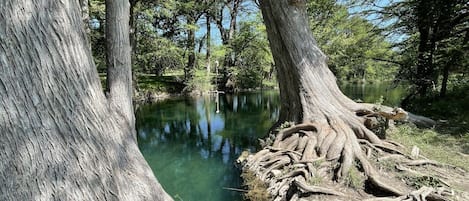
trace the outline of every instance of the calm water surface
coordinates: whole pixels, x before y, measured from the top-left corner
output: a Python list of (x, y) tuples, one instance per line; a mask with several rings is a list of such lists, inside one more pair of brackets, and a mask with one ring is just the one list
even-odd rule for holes
[[(258, 143), (257, 139), (263, 137), (278, 117), (279, 109), (279, 99), (277, 90), (251, 93), (241, 93), (234, 95), (221, 95), (220, 102), (220, 113), (216, 112), (215, 96), (169, 100), (153, 104), (141, 106), (137, 114), (137, 124), (140, 149), (153, 170), (156, 176), (165, 189), (175, 200), (190, 201), (242, 201), (242, 195), (238, 192), (225, 189), (228, 188), (241, 188), (240, 172), (234, 166), (234, 161), (241, 152), (246, 149), (255, 150)], [(385, 104), (392, 105), (397, 105), (403, 93), (403, 89), (390, 89), (382, 85), (344, 85), (342, 87), (347, 95), (353, 99), (368, 102), (377, 102), (383, 95)]]

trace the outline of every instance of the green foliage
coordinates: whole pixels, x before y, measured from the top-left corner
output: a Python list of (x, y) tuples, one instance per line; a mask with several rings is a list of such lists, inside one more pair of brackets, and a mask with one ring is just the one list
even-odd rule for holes
[(396, 54), (391, 48), (391, 44), (385, 40), (384, 36), (376, 32), (377, 26), (365, 19), (358, 16), (352, 16), (348, 11), (346, 6), (337, 3), (333, 0), (322, 0), (320, 1), (309, 1), (308, 6), (308, 13), (311, 17), (310, 25), (314, 35), (318, 43), (321, 48), (329, 58), (328, 64), (337, 77), (343, 80), (362, 81), (368, 80), (371, 81), (383, 81), (392, 78), (397, 69), (397, 65), (387, 61)]
[(156, 36), (150, 37), (148, 36), (139, 38), (137, 46), (137, 52), (135, 64), (135, 68), (140, 72), (147, 73), (152, 73), (160, 76), (163, 75), (164, 71), (168, 69), (179, 69), (183, 68), (184, 64), (184, 50), (178, 46), (168, 39)]
[(157, 76), (150, 74), (140, 74), (138, 77), (138, 84), (139, 88), (143, 91), (155, 91), (169, 93), (179, 93), (182, 89), (184, 86), (176, 80), (174, 76)]
[(163, 75), (164, 71), (168, 69), (181, 69), (184, 65), (185, 53), (183, 47), (173, 38), (168, 36), (163, 37), (167, 32), (171, 32), (170, 35), (174, 36), (179, 28), (179, 24), (175, 22), (168, 25), (169, 22), (161, 19), (172, 19), (175, 15), (173, 8), (176, 6), (174, 1), (168, 1), (160, 4), (144, 3), (140, 4), (136, 7), (135, 30), (136, 31), (135, 36), (136, 40), (134, 69), (139, 72), (146, 73), (151, 73), (159, 76)]
[(259, 15), (251, 21), (244, 21), (240, 23), (239, 32), (232, 41), (230, 47), (236, 56), (234, 74), (237, 87), (242, 89), (262, 87), (264, 80), (272, 78), (271, 72), (273, 67), (273, 59), (270, 50), (267, 38), (266, 29), (261, 20), (261, 16)]
[(215, 74), (211, 72), (209, 73), (208, 74), (206, 69), (196, 69), (195, 71), (194, 78), (192, 81), (192, 83), (190, 85), (194, 86), (194, 88), (202, 92), (206, 92), (215, 90), (215, 86), (212, 82), (213, 79), (214, 81), (215, 75)]
[(446, 81), (449, 74), (458, 74), (467, 76), (469, 60), (469, 55), (467, 39), (468, 32), (467, 23), (469, 19), (467, 2), (463, 0), (454, 0), (450, 1), (442, 0), (412, 0), (390, 1), (385, 5), (380, 5), (379, 1), (358, 0), (359, 5), (368, 8), (363, 11), (364, 15), (372, 16), (381, 21), (381, 31), (394, 38), (394, 48), (398, 51), (400, 56), (394, 58), (396, 62), (400, 64), (400, 68), (398, 77), (398, 81), (406, 81), (413, 86), (409, 99), (418, 93), (421, 97), (438, 95), (445, 96), (446, 90)]

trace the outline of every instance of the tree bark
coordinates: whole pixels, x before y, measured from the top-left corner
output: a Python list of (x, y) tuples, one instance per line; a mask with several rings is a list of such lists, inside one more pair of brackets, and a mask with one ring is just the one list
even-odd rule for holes
[(157, 181), (130, 134), (133, 129), (131, 125), (119, 118), (104, 96), (97, 72), (87, 42), (79, 9), (78, 1), (14, 0), (2, 0), (0, 4), (0, 161), (0, 200), (172, 200), (164, 191)]
[[(132, 85), (131, 51), (129, 30), (130, 12), (130, 5), (129, 1), (122, 1), (106, 0), (106, 45), (107, 61), (107, 80), (106, 91), (110, 105), (116, 109), (121, 117), (135, 130), (135, 120), (132, 99), (133, 90)], [(136, 139), (135, 131), (133, 135)]]
[(81, 8), (82, 18), (84, 26), (84, 27), (86, 34), (89, 34), (91, 31), (89, 25), (89, 19), (90, 21), (89, 12), (89, 0), (79, 0), (80, 8)]
[(429, 89), (432, 85), (436, 85), (437, 79), (435, 72), (433, 58), (436, 45), (436, 40), (438, 29), (438, 24), (435, 24), (435, 8), (431, 8), (434, 6), (432, 2), (421, 0), (423, 1), (418, 1), (417, 10), (417, 26), (419, 33), (419, 42), (417, 60), (417, 72), (416, 76), (417, 91), (420, 97), (423, 97), (427, 95)]
[(319, 119), (324, 119), (324, 112), (330, 115), (339, 116), (344, 112), (340, 110), (350, 111), (344, 107), (356, 108), (357, 104), (345, 96), (339, 89), (334, 75), (328, 68), (326, 62), (326, 56), (318, 47), (309, 28), (305, 11), (297, 6), (291, 5), (286, 0), (278, 1), (282, 3), (275, 3), (263, 0), (261, 3), (262, 12), (267, 29), (268, 36), (275, 63), (279, 82), (280, 96), (282, 104), (279, 118), (279, 122), (291, 121), (296, 122), (313, 121)]
[(130, 12), (129, 17), (130, 15), (129, 24), (130, 29), (129, 33), (131, 50), (131, 59), (132, 79), (132, 85), (133, 91), (134, 93), (139, 91), (138, 83), (137, 70), (134, 65), (136, 60), (137, 50), (137, 44), (136, 32), (137, 32), (136, 28), (135, 19), (136, 19), (135, 12), (136, 6), (139, 0), (130, 0)]
[(442, 83), (440, 91), (440, 97), (445, 97), (446, 95), (447, 89), (447, 85), (449, 76), (449, 72), (452, 58), (450, 58), (450, 62), (446, 63), (446, 64), (443, 70), (443, 74)]

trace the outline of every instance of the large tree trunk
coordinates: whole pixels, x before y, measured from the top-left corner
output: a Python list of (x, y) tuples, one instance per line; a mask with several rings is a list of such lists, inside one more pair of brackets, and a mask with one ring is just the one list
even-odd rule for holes
[[(384, 179), (378, 172), (363, 150), (378, 155), (385, 153), (401, 153), (395, 144), (382, 140), (365, 125), (374, 118), (401, 119), (408, 116), (406, 112), (400, 109), (393, 112), (376, 110), (373, 105), (356, 103), (344, 95), (340, 90), (332, 73), (328, 68), (326, 62), (326, 57), (318, 47), (312, 36), (307, 20), (304, 2), (300, 0), (262, 0), (261, 8), (273, 56), (275, 60), (282, 104), (278, 125), (284, 122), (292, 122), (297, 125), (280, 130), (271, 141), (265, 140), (265, 148), (246, 160), (245, 168), (255, 173), (260, 180), (268, 184), (268, 190), (274, 200), (297, 200), (301, 197), (307, 197), (313, 194), (322, 194), (339, 196), (339, 200), (365, 199), (365, 196), (346, 190), (351, 170), (361, 171), (363, 182), (359, 188), (368, 188), (366, 192), (384, 195), (402, 195), (408, 192), (407, 186), (396, 179), (388, 178)], [(323, 186), (311, 185), (313, 177), (321, 178)], [(319, 197), (320, 200), (326, 200), (326, 197)], [(325, 181), (332, 180), (337, 182)]]
[[(301, 9), (296, 6), (289, 5), (286, 1), (282, 0), (280, 5), (266, 1), (261, 2), (264, 20), (266, 25), (271, 48), (276, 66), (282, 104), (280, 113), (279, 122), (292, 121), (297, 123), (307, 121), (323, 120), (325, 115), (342, 116), (344, 111), (352, 111), (348, 108), (357, 109), (357, 104), (348, 98), (341, 92), (336, 83), (336, 78), (328, 68), (326, 62), (326, 57), (318, 47), (311, 33), (307, 20), (306, 13)], [(277, 8), (277, 6), (285, 6), (285, 8)], [(284, 14), (280, 12), (286, 12), (289, 14)]]
[(106, 0), (106, 37), (107, 69), (107, 94), (111, 107), (115, 107), (119, 113), (134, 131), (135, 120), (132, 99), (133, 90), (132, 85), (131, 54), (130, 37), (129, 33), (130, 7), (129, 1), (124, 1)]
[(17, 0), (1, 0), (0, 5), (0, 155), (0, 200), (172, 200), (163, 190), (144, 159), (131, 135), (133, 129), (131, 125), (122, 119), (109, 104), (103, 93), (96, 69), (85, 37), (77, 1)]

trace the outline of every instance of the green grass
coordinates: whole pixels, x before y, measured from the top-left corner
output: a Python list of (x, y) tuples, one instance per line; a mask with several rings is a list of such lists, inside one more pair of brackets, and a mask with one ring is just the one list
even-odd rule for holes
[(440, 133), (433, 129), (419, 129), (415, 127), (407, 125), (398, 126), (398, 130), (389, 135), (390, 139), (398, 142), (404, 145), (409, 153), (414, 145), (420, 149), (420, 154), (430, 159), (443, 163), (457, 166), (466, 170), (469, 170), (469, 159), (466, 157), (458, 153), (469, 154), (469, 132), (463, 133), (459, 135), (444, 134)]
[[(174, 93), (180, 93), (184, 87), (184, 85), (181, 80), (179, 76), (172, 75), (168, 75), (158, 76), (151, 74), (138, 74), (138, 86), (141, 91), (151, 91), (155, 92)], [(100, 74), (99, 76), (103, 87), (105, 87), (106, 81), (106, 74)]]
[(202, 70), (197, 69), (199, 70), (195, 70), (194, 75), (194, 79), (192, 80), (192, 84), (194, 87), (194, 89), (204, 92), (215, 90), (216, 87), (215, 86), (213, 82), (215, 75), (214, 73), (211, 73), (207, 75), (207, 73), (206, 69), (200, 69)]
[(435, 95), (424, 99), (418, 99), (410, 104), (408, 109), (414, 113), (432, 118), (438, 122), (434, 129), (419, 129), (409, 125), (398, 126), (398, 130), (390, 135), (390, 138), (406, 146), (409, 152), (414, 145), (420, 148), (421, 154), (431, 159), (444, 163), (460, 167), (469, 171), (469, 158), (459, 153), (469, 154), (469, 93), (469, 85), (462, 85), (454, 88), (443, 98)]
[(265, 79), (262, 84), (263, 85), (262, 88), (267, 89), (273, 89), (278, 88), (278, 83), (276, 79), (270, 79), (272, 80), (266, 79)]
[(173, 93), (180, 93), (184, 87), (184, 86), (181, 82), (178, 77), (165, 75), (163, 76), (159, 76), (148, 74), (140, 74), (138, 77), (138, 87), (142, 90), (146, 90), (162, 92)]
[(346, 176), (344, 181), (347, 186), (352, 188), (355, 189), (363, 189), (365, 185), (365, 180), (364, 176), (360, 174), (356, 167), (352, 167)]

